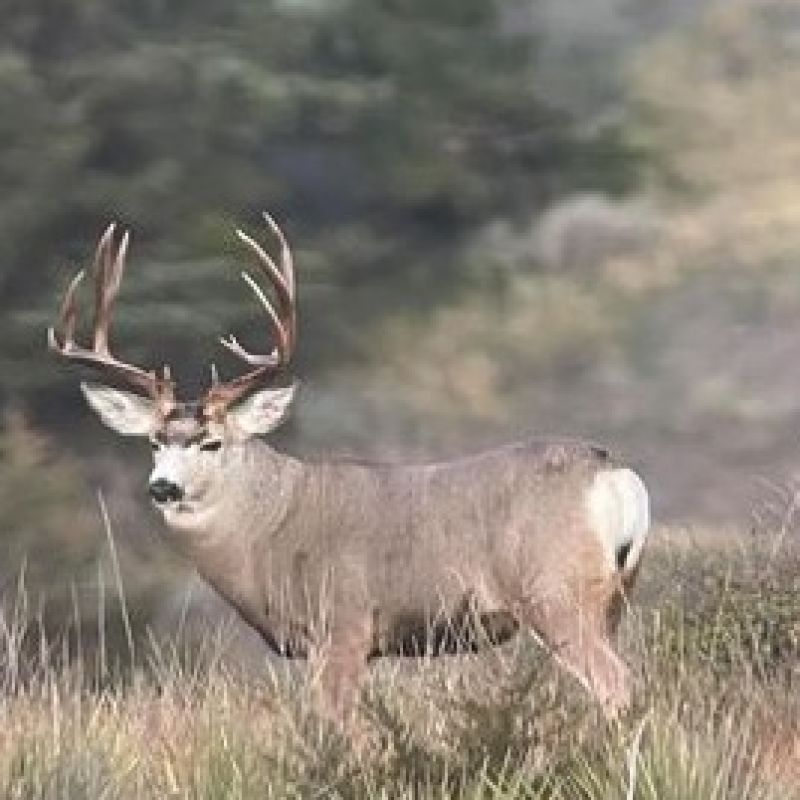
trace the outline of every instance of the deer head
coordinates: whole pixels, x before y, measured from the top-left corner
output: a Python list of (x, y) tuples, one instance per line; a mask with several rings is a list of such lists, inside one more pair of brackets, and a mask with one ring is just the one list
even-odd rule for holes
[(91, 348), (81, 346), (74, 340), (78, 314), (77, 293), (84, 276), (83, 269), (72, 279), (63, 298), (57, 325), (47, 330), (50, 349), (73, 362), (92, 367), (129, 390), (97, 384), (80, 384), (86, 399), (106, 425), (122, 435), (149, 438), (155, 462), (149, 480), (149, 493), (155, 504), (174, 520), (176, 515), (197, 512), (213, 493), (227, 464), (246, 441), (275, 429), (287, 415), (295, 387), (263, 388), (290, 361), (296, 338), (295, 283), (291, 250), (280, 228), (270, 216), (264, 213), (265, 222), (280, 244), (280, 257), (278, 263), (254, 240), (238, 229), (237, 236), (248, 247), (274, 291), (274, 304), (248, 273), (241, 273), (266, 314), (275, 344), (267, 354), (251, 354), (232, 336), (220, 338), (221, 343), (248, 366), (248, 370), (232, 380), (221, 382), (213, 366), (211, 385), (197, 401), (179, 402), (169, 368), (165, 366), (161, 374), (123, 362), (111, 354), (108, 340), (113, 306), (121, 284), (129, 243), (127, 231), (116, 245), (114, 224), (109, 225), (99, 241), (94, 261), (95, 307)]

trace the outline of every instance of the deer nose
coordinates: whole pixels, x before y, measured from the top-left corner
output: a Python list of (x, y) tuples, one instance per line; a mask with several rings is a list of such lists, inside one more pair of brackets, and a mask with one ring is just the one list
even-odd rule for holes
[(159, 478), (149, 484), (148, 490), (151, 497), (154, 501), (161, 504), (170, 501), (178, 501), (182, 499), (184, 493), (182, 488), (176, 484), (164, 478)]

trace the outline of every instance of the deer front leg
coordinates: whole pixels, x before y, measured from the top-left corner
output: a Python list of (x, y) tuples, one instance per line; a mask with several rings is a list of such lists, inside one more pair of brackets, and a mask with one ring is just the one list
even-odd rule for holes
[(367, 668), (370, 632), (367, 624), (350, 627), (345, 630), (333, 630), (325, 646), (314, 655), (315, 690), (320, 714), (343, 730), (347, 730), (351, 728), (363, 679)]

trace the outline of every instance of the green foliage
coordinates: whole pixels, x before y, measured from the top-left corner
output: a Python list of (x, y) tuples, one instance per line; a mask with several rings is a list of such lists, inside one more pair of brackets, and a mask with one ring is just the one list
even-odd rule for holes
[(758, 539), (746, 544), (745, 554), (694, 547), (685, 557), (693, 562), (690, 569), (683, 568), (676, 582), (677, 591), (668, 603), (660, 604), (653, 612), (652, 626), (648, 630), (647, 647), (658, 655), (659, 659), (681, 672), (698, 665), (724, 687), (735, 674), (744, 672), (787, 685), (791, 684), (800, 659), (800, 593), (798, 589), (798, 556), (793, 549), (782, 550), (779, 559), (774, 553), (765, 555), (765, 540)]
[(0, 436), (0, 514), (4, 554), (0, 574), (3, 587), (14, 586), (20, 570), (26, 572), (26, 580), (41, 591), (49, 587), (51, 596), (59, 594), (93, 558), (100, 531), (97, 517), (91, 511), (85, 485), (76, 462), (68, 458), (56, 457), (46, 440), (28, 427), (20, 414), (8, 413)]
[[(66, 264), (86, 263), (95, 237), (108, 219), (119, 219), (140, 234), (123, 294), (138, 310), (119, 330), (133, 355), (141, 355), (141, 341), (157, 322), (162, 350), (198, 356), (193, 326), (162, 328), (162, 304), (185, 303), (194, 290), (161, 274), (191, 272), (204, 289), (190, 307), (193, 321), (219, 320), (218, 302), (236, 303), (240, 323), (248, 321), (239, 287), (227, 280), (219, 293), (205, 281), (203, 263), (235, 252), (231, 229), (266, 206), (288, 221), (289, 233), (304, 247), (302, 281), (321, 281), (333, 291), (302, 299), (318, 313), (341, 307), (345, 291), (360, 285), (355, 316), (362, 327), (397, 300), (397, 286), (421, 285), (425, 299), (456, 290), (470, 276), (460, 268), (459, 251), (475, 225), (499, 216), (522, 218), (571, 186), (622, 189), (633, 182), (635, 161), (618, 132), (607, 126), (590, 134), (579, 131), (574, 119), (535, 92), (536, 32), (531, 22), (514, 29), (505, 23), (505, 5), (499, 2), (423, 3), (412, 0), (232, 3), (35, 1), (5, 8), (0, 44), (0, 278), (5, 387), (15, 395), (54, 384), (56, 378), (43, 362), (42, 333), (66, 280)], [(324, 364), (341, 353), (346, 324), (327, 313), (325, 337), (307, 336), (309, 358)]]
[[(107, 681), (121, 662), (120, 654), (134, 646), (133, 637), (144, 637), (146, 624), (152, 617), (155, 604), (161, 602), (175, 579), (162, 555), (158, 564), (151, 563), (148, 552), (122, 541), (111, 549), (113, 530), (105, 531), (98, 499), (94, 499), (79, 461), (58, 451), (53, 442), (29, 426), (21, 413), (6, 413), (0, 432), (0, 535), (4, 547), (0, 567), (0, 614), (25, 621), (18, 643), (30, 670), (42, 669), (51, 660), (66, 665), (81, 648), (91, 664), (86, 666), (98, 681)], [(125, 589), (118, 585), (115, 558), (127, 577)], [(0, 658), (0, 676), (7, 665)], [(110, 663), (101, 650), (113, 654)], [(127, 594), (129, 605), (123, 603)]]
[(692, 608), (667, 607), (658, 614), (663, 638), (657, 644), (678, 663), (688, 657), (701, 659), (722, 679), (727, 680), (736, 669), (749, 669), (760, 673), (767, 671), (788, 680), (800, 659), (800, 602), (796, 588), (785, 587), (741, 585), (721, 575), (707, 582), (707, 594), (702, 602)]

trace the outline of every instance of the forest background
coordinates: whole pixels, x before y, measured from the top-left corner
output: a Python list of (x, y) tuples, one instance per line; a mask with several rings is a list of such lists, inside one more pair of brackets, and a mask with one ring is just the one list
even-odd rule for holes
[(277, 443), (294, 453), (348, 453), (394, 459), (442, 458), (528, 435), (569, 434), (599, 440), (632, 461), (651, 485), (658, 519), (746, 528), (777, 508), (793, 509), (800, 454), (800, 123), (800, 4), (791, 0), (602, 0), (548, 1), (424, 0), (112, 0), (0, 2), (0, 405), (0, 590), (13, 593), (21, 578), (53, 620), (76, 605), (96, 610), (99, 587), (111, 585), (112, 562), (96, 492), (104, 494), (136, 622), (158, 618), (187, 573), (157, 540), (161, 524), (146, 502), (147, 448), (105, 431), (82, 403), (75, 373), (46, 352), (45, 334), (70, 275), (89, 261), (97, 235), (111, 219), (133, 230), (133, 248), (113, 328), (116, 349), (135, 364), (169, 364), (188, 394), (204, 385), (212, 359), (229, 376), (237, 367), (214, 343), (226, 331), (257, 342), (258, 310), (237, 276), (245, 257), (232, 234), (237, 225), (259, 234), (259, 210), (273, 212), (294, 244), (299, 279), (300, 341), (294, 370), (302, 382), (295, 413)]

